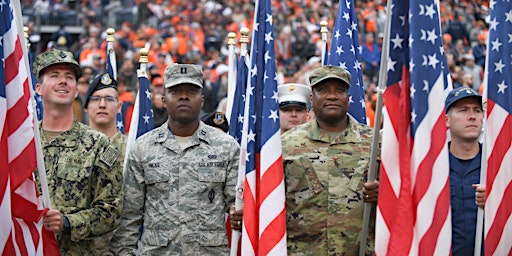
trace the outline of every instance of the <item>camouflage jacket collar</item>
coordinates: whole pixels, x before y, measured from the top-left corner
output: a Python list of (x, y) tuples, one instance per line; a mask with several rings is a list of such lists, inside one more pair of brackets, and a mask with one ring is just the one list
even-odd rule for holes
[(330, 134), (325, 131), (320, 129), (316, 119), (312, 119), (310, 122), (310, 128), (309, 126), (308, 136), (311, 140), (315, 140), (324, 142), (332, 144), (353, 143), (361, 143), (361, 136), (359, 128), (358, 123), (351, 118), (348, 118), (348, 124), (346, 129), (338, 134), (334, 137), (331, 137)]
[[(156, 139), (155, 138), (156, 143), (160, 143), (169, 149), (173, 150), (177, 150), (179, 147), (177, 142), (174, 136), (169, 129), (167, 123), (155, 129)], [(200, 144), (200, 141), (205, 141), (206, 143), (210, 143), (210, 139), (208, 136), (208, 129), (207, 125), (200, 121), (198, 128), (192, 135), (192, 145), (196, 145)]]
[(75, 117), (72, 126), (69, 130), (63, 132), (58, 136), (51, 142), (47, 141), (43, 130), (42, 125), (40, 122), (39, 129), (41, 136), (41, 143), (43, 147), (50, 145), (58, 147), (67, 147), (71, 148), (76, 147), (79, 140), (78, 138), (83, 134), (82, 130), (83, 128), (76, 118)]

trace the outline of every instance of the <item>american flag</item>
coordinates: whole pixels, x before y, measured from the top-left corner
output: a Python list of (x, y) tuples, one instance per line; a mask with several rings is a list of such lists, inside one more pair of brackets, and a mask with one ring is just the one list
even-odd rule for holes
[[(233, 103), (229, 112), (230, 114), (230, 118), (228, 134), (234, 138), (241, 146), (240, 158), (245, 159), (247, 151), (247, 143), (242, 144), (245, 106), (246, 106), (245, 96), (248, 79), (248, 61), (246, 57), (246, 50), (240, 57), (238, 61), (236, 54), (233, 54), (237, 66), (234, 71), (235, 77), (233, 95)], [(231, 255), (237, 255), (241, 255), (241, 247), (240, 232), (237, 231), (233, 232), (230, 222), (230, 218), (228, 214), (226, 221), (226, 225), (228, 237), (228, 241), (230, 242), (230, 247), (233, 247), (233, 244), (237, 244), (237, 247), (231, 249)], [(237, 196), (236, 206), (237, 210), (243, 208), (243, 193), (239, 193), (238, 187), (243, 189), (245, 178), (245, 162), (240, 161), (239, 166), (237, 187)], [(247, 132), (245, 135), (245, 141), (247, 141)], [(245, 50), (247, 45), (242, 45)]]
[(485, 222), (484, 230), (485, 236), (485, 255), (512, 255), (512, 206), (511, 202), (512, 194), (512, 120), (511, 116), (512, 110), (512, 73), (510, 72), (512, 64), (512, 4), (508, 1), (491, 1), (490, 8), (489, 46), (487, 50), (488, 61), (486, 70), (488, 79), (487, 96), (487, 103), (484, 146), (487, 158), (483, 160), (487, 162), (486, 187)]
[[(114, 80), (117, 80), (117, 64), (116, 59), (115, 52), (113, 48), (113, 42), (107, 40), (107, 45), (106, 50), (107, 54), (106, 69), (110, 76), (114, 78)], [(123, 116), (120, 110), (116, 115), (116, 126), (119, 131), (123, 134), (125, 134), (125, 128)]]
[[(44, 108), (41, 96), (39, 94), (35, 93), (34, 94), (34, 99), (36, 103), (36, 115), (38, 120), (42, 120), (43, 116)], [(35, 91), (37, 82), (37, 79), (32, 71), (31, 73), (31, 68), (33, 63), (33, 59), (29, 50), (28, 60), (29, 58), (30, 73), (32, 80), (31, 78), (32, 83), (32, 87), (33, 91)]]
[(246, 92), (246, 102), (248, 99), (245, 115), (247, 126), (247, 155), (244, 194), (244, 209), (242, 239), (242, 255), (286, 255), (286, 231), (284, 178), (281, 147), (276, 71), (273, 36), (271, 6), (269, 0), (256, 1), (254, 24), (253, 39), (251, 46), (251, 67), (249, 73), (249, 86)]
[(8, 0), (3, 0), (0, 4), (0, 58), (1, 62), (0, 71), (0, 215), (1, 222), (0, 229), (0, 248), (2, 248), (2, 255), (60, 255), (55, 236), (43, 228), (42, 217), (44, 213), (37, 191), (33, 173), (37, 166), (36, 145), (34, 122), (31, 100), (31, 88), (28, 77), (30, 73), (28, 69), (28, 60), (26, 60), (23, 52), (26, 47), (20, 30), (21, 22), (21, 11), (18, 3), (12, 3)]
[[(137, 70), (139, 81), (139, 87), (136, 98), (132, 115), (130, 126), (130, 131), (128, 135), (127, 141), (126, 152), (129, 152), (131, 147), (137, 138), (154, 128), (154, 122), (152, 110), (152, 104), (151, 93), (149, 89), (149, 81), (147, 75), (145, 64), (141, 64), (141, 68)], [(127, 166), (126, 162), (128, 158), (126, 158), (123, 166)]]
[(360, 57), (362, 49), (359, 44), (358, 28), (354, 4), (354, 0), (342, 0), (339, 4), (339, 9), (332, 35), (331, 46), (326, 61), (326, 65), (339, 66), (350, 72), (351, 76), (350, 97), (349, 113), (357, 122), (366, 124), (366, 117), (364, 91), (362, 75), (361, 57)]
[(130, 126), (131, 128), (135, 128), (135, 130), (131, 130), (132, 132), (136, 131), (136, 138), (140, 137), (140, 136), (154, 128), (154, 122), (152, 110), (152, 97), (149, 86), (149, 82), (146, 71), (138, 70), (139, 86), (139, 90), (137, 95), (138, 107), (136, 102), (134, 113), (136, 110), (138, 118), (132, 119), (137, 121), (137, 126)]
[(239, 144), (241, 144), (242, 135), (242, 130), (244, 118), (244, 110), (246, 103), (245, 99), (248, 75), (248, 69), (247, 60), (245, 55), (241, 55), (237, 65), (236, 78), (236, 83), (234, 95), (234, 100), (231, 112), (229, 131), (228, 132), (232, 137), (236, 139)]
[(443, 102), (451, 89), (451, 85), (447, 82), (448, 73), (445, 56), (442, 49), (440, 23), (437, 0), (411, 0), (394, 2), (391, 11), (391, 27), (389, 37), (389, 55), (387, 61), (388, 80), (384, 95), (386, 108), (383, 128), (380, 183), (376, 229), (376, 255), (449, 255), (451, 246), (451, 218), (449, 176), (449, 165), (444, 106)]

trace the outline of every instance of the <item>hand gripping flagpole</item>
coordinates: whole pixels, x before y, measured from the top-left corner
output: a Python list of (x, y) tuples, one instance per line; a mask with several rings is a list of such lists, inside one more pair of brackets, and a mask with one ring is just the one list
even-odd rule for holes
[[(246, 98), (244, 110), (244, 120), (242, 130), (240, 156), (238, 172), (238, 179), (236, 187), (235, 204), (235, 210), (239, 210), (243, 209), (244, 202), (243, 199), (245, 179), (247, 156), (247, 134), (249, 119), (248, 112), (249, 114), (249, 108), (250, 98), (248, 94), (250, 90), (247, 90), (245, 98)], [(240, 30), (241, 36), (240, 41), (241, 45), (241, 49), (240, 56), (247, 56), (247, 45), (249, 41), (249, 28), (243, 28)], [(231, 240), (231, 245), (230, 256), (237, 256), (238, 250), (238, 244), (241, 236), (241, 232), (233, 229)], [(247, 83), (243, 86), (247, 86), (248, 81)], [(242, 225), (243, 228), (243, 222)]]
[[(367, 181), (371, 182), (375, 180), (377, 167), (377, 154), (380, 149), (379, 145), (383, 102), (383, 94), (386, 85), (387, 61), (389, 49), (389, 45), (391, 20), (391, 12), (392, 0), (388, 0), (386, 10), (386, 22), (384, 34), (384, 39), (382, 49), (380, 66), (378, 87), (377, 92), (378, 96), (376, 106), (374, 128), (374, 134), (373, 132), (371, 151), (370, 164), (368, 172), (368, 177)], [(364, 256), (366, 251), (366, 244), (368, 235), (370, 214), (372, 207), (372, 203), (364, 203), (363, 222), (360, 244), (359, 253), (360, 256)]]

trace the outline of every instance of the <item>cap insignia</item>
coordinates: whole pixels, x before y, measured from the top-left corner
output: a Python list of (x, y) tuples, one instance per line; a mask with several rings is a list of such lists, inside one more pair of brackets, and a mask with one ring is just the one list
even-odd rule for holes
[(223, 124), (225, 120), (224, 119), (224, 115), (222, 113), (218, 112), (216, 113), (215, 114), (215, 118), (214, 116), (213, 122), (218, 125), (219, 125)]
[(110, 77), (108, 73), (107, 73), (103, 75), (102, 75), (100, 80), (102, 84), (106, 85), (110, 85), (112, 83), (112, 79)]

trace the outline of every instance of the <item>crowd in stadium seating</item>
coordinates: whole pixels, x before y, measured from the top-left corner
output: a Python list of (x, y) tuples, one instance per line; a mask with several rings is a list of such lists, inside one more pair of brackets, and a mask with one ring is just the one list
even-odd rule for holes
[[(137, 81), (135, 71), (138, 67), (138, 49), (150, 45), (149, 57), (152, 86), (158, 88), (166, 66), (172, 62), (201, 64), (204, 68), (206, 102), (204, 112), (210, 112), (216, 109), (219, 101), (226, 95), (227, 73), (227, 34), (235, 31), (240, 38), (240, 29), (247, 26), (252, 32), (254, 5), (253, 0), (206, 0), (200, 1), (174, 0), (22, 0), (23, 12), (28, 15), (32, 34), (36, 32), (34, 22), (61, 25), (62, 30), (56, 31), (50, 42), (42, 42), (41, 50), (56, 47), (71, 50), (81, 65), (92, 67), (94, 75), (104, 70), (106, 29), (111, 26), (117, 31), (115, 44), (118, 72), (128, 91), (135, 90)], [(280, 77), (279, 83), (294, 82), (305, 83), (305, 74), (319, 65), (321, 39), (319, 22), (325, 19), (331, 32), (338, 12), (338, 2), (329, 0), (272, 0), (276, 60)], [(483, 79), (485, 52), (485, 41), (488, 29), (489, 1), (479, 0), (450, 0), (440, 2), (441, 21), (444, 46), (450, 72), (455, 86), (469, 86), (478, 90)], [(386, 16), (386, 0), (355, 1), (361, 45), (380, 52)], [(369, 102), (377, 82), (379, 68), (363, 61), (364, 78)], [(74, 41), (65, 30), (66, 25), (83, 25), (86, 31)], [(370, 44), (372, 36), (376, 44)]]

